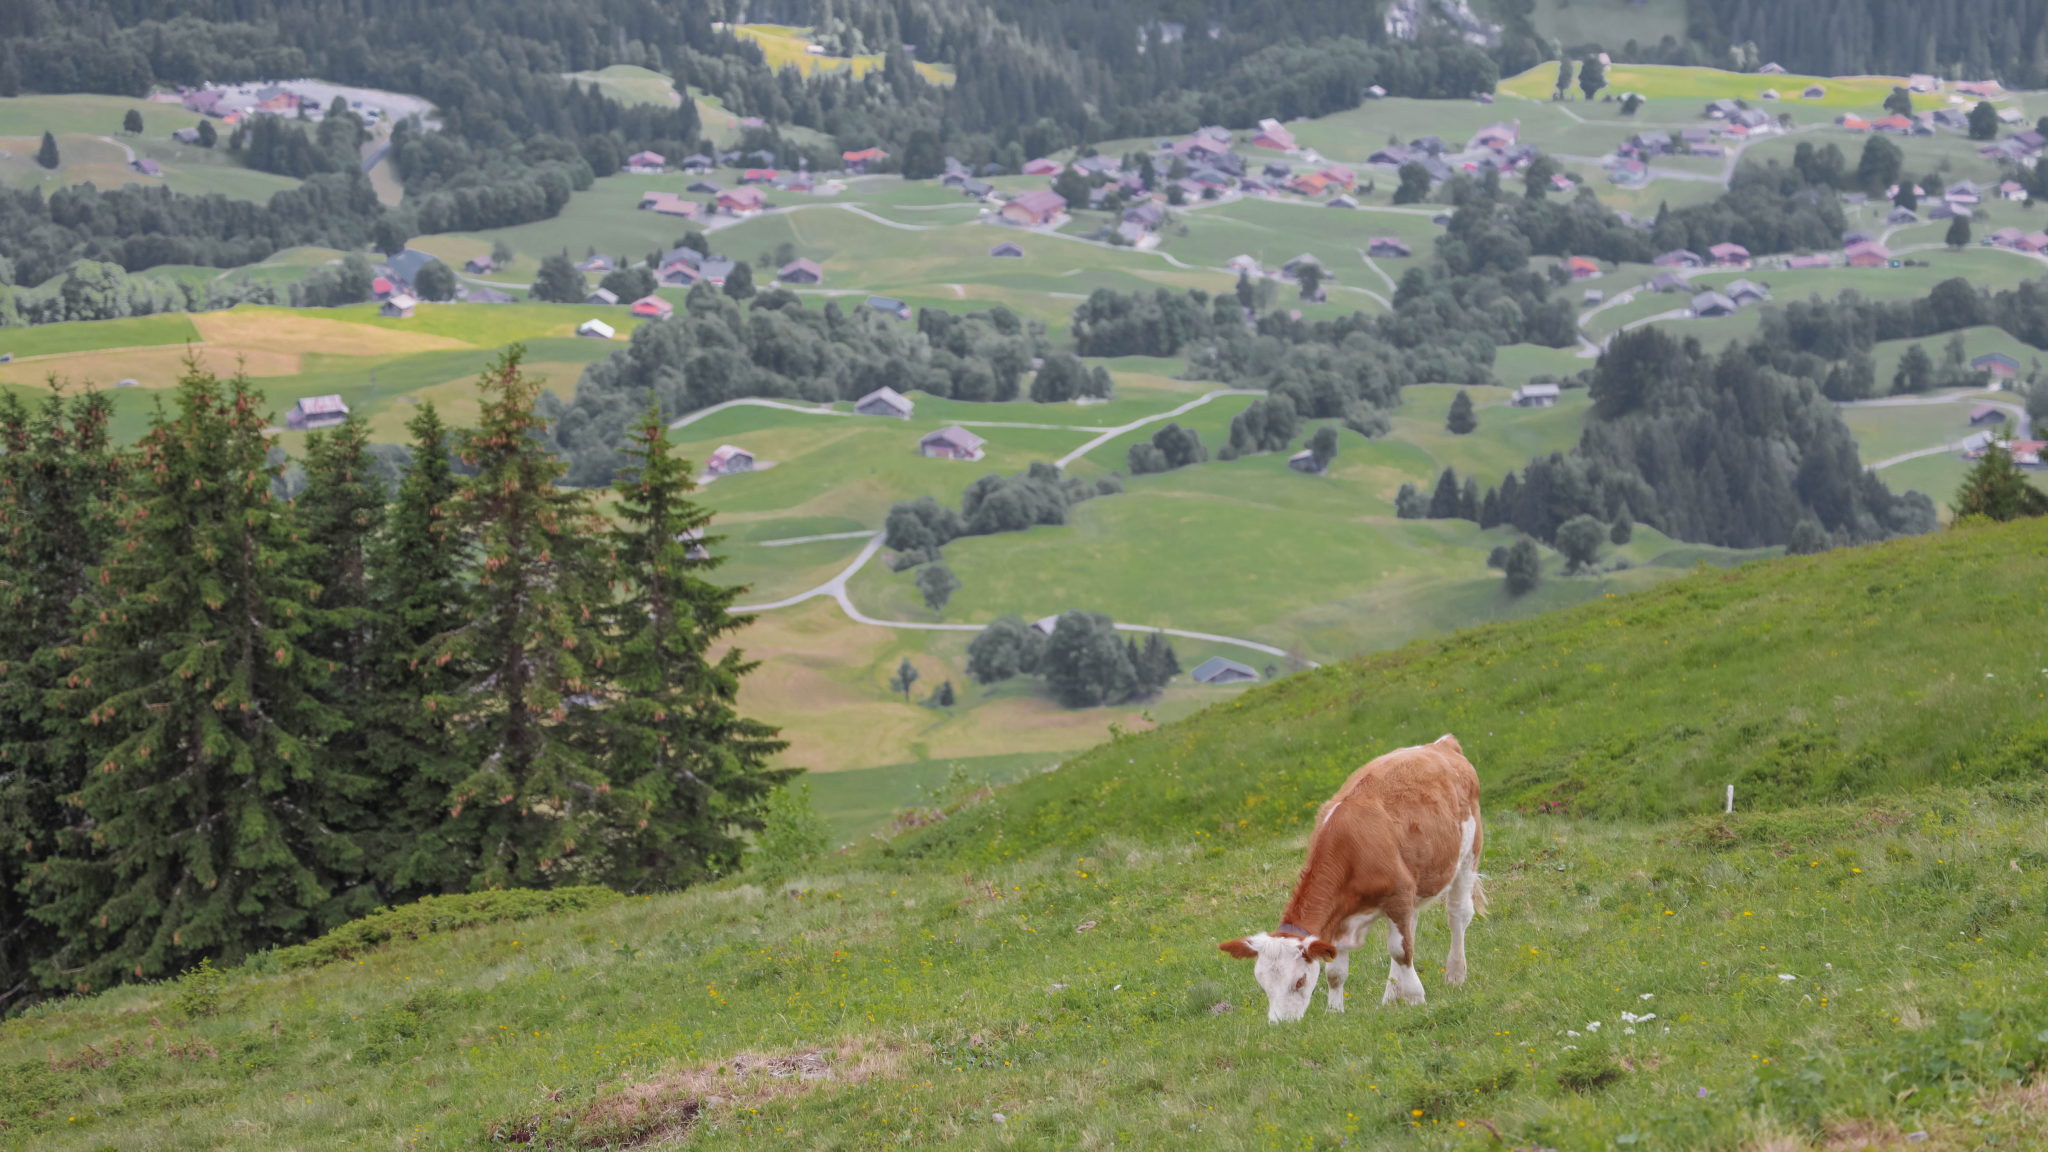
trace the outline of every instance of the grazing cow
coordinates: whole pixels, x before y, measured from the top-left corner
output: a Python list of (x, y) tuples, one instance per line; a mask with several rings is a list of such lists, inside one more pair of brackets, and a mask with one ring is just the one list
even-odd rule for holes
[(1322, 962), (1328, 961), (1328, 1009), (1341, 1013), (1350, 954), (1364, 942), (1368, 928), (1377, 917), (1387, 921), (1391, 965), (1382, 1003), (1422, 1004), (1426, 995), (1414, 967), (1416, 921), (1421, 909), (1446, 898), (1452, 940), (1444, 975), (1451, 985), (1461, 985), (1467, 973), (1463, 933), (1485, 900), (1477, 868), (1483, 845), (1478, 777), (1455, 738), (1447, 733), (1432, 744), (1400, 749), (1377, 758), (1355, 772), (1319, 811), (1304, 867), (1278, 930), (1222, 943), (1221, 950), (1238, 958), (1255, 960), (1254, 975), (1269, 997), (1269, 1022), (1300, 1020), (1309, 1006)]

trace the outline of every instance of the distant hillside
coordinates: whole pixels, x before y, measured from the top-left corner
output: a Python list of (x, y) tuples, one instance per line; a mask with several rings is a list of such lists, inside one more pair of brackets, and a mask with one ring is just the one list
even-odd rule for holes
[(2038, 520), (1709, 571), (1640, 592), (1530, 619), (1485, 626), (1291, 677), (1219, 708), (1099, 748), (1005, 793), (983, 813), (941, 824), (897, 845), (898, 852), (973, 862), (1027, 854), (1042, 846), (1084, 844), (1105, 833), (1157, 842), (1295, 831), (1353, 768), (1381, 752), (1455, 732), (1488, 788), (1488, 808), (1651, 819), (1719, 811), (1729, 783), (1743, 812), (1909, 788), (2039, 776), (2048, 766), (2048, 680), (2039, 651), (2048, 612), (2048, 521)]

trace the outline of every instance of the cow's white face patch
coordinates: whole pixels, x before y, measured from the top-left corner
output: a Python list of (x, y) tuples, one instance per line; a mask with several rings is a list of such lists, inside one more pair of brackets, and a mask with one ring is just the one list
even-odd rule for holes
[(1269, 997), (1269, 1021), (1274, 1023), (1295, 1021), (1303, 1018), (1320, 975), (1321, 961), (1307, 959), (1305, 954), (1309, 941), (1299, 937), (1260, 933), (1246, 938), (1244, 942), (1257, 952), (1253, 970), (1256, 980)]

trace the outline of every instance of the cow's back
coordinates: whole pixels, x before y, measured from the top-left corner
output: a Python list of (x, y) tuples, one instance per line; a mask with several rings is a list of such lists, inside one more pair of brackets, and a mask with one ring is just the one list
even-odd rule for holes
[(1378, 757), (1354, 772), (1320, 812), (1317, 838), (1343, 836), (1352, 851), (1384, 851), (1385, 841), (1392, 840), (1420, 895), (1430, 898), (1448, 888), (1461, 856), (1468, 850), (1476, 854), (1480, 846), (1480, 788), (1477, 774), (1453, 737), (1446, 736), (1435, 743), (1399, 749)]

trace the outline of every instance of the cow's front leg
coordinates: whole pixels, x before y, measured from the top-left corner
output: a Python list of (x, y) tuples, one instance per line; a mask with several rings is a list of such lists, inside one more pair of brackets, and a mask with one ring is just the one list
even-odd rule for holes
[(1344, 984), (1348, 976), (1349, 959), (1351, 954), (1349, 950), (1340, 950), (1334, 959), (1326, 964), (1325, 977), (1327, 984), (1327, 1007), (1330, 1012), (1339, 1013), (1344, 1012), (1345, 1004)]
[(1386, 915), (1389, 924), (1388, 947), (1391, 959), (1386, 991), (1382, 1002), (1383, 1006), (1397, 1002), (1413, 1005), (1425, 1002), (1424, 988), (1414, 969), (1416, 914), (1412, 899), (1403, 901), (1401, 907), (1388, 909)]

